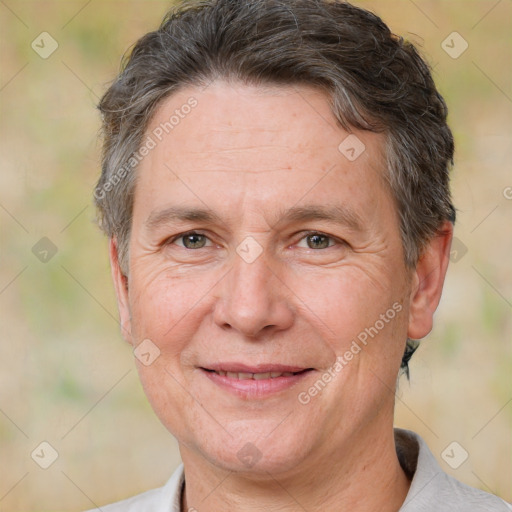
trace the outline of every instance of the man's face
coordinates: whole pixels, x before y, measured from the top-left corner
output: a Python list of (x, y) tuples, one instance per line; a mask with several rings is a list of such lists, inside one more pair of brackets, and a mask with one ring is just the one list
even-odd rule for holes
[[(390, 435), (396, 377), (410, 324), (410, 304), (415, 280), (405, 266), (396, 209), (384, 179), (383, 135), (355, 131), (356, 139), (337, 125), (324, 93), (304, 87), (266, 89), (215, 82), (206, 89), (186, 88), (166, 100), (157, 111), (147, 132), (158, 143), (139, 164), (130, 245), (128, 292), (118, 284), (122, 322), (134, 347), (147, 339), (159, 349), (161, 355), (148, 366), (137, 362), (145, 392), (165, 426), (177, 437), (183, 450), (227, 469), (284, 472), (302, 462), (324, 457), (336, 450), (351, 450), (356, 439), (373, 439)], [(180, 119), (164, 138), (158, 128), (179, 110)], [(182, 108), (192, 96), (198, 102), (194, 109)]]

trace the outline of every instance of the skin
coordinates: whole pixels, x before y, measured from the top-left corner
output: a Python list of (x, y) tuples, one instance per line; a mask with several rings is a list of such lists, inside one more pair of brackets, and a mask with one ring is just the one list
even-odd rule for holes
[[(383, 176), (383, 135), (354, 131), (367, 149), (354, 161), (349, 161), (337, 148), (349, 134), (337, 124), (323, 92), (305, 86), (265, 88), (217, 81), (205, 89), (189, 87), (171, 96), (160, 105), (147, 131), (148, 135), (193, 96), (199, 104), (141, 161), (135, 195), (127, 277), (119, 267), (116, 240), (111, 241), (110, 255), (124, 336), (134, 347), (148, 338), (160, 349), (160, 356), (148, 367), (136, 361), (144, 389), (157, 415), (178, 441), (187, 477), (184, 510), (211, 511), (398, 511), (410, 485), (399, 464), (394, 445), (393, 414), (396, 379), (407, 336), (417, 340), (429, 333), (444, 281), (452, 233), (451, 223), (443, 225), (442, 234), (431, 239), (415, 269), (405, 267), (396, 208)], [(313, 369), (295, 386), (263, 398), (239, 396), (215, 385), (198, 367), (225, 361), (286, 364)], [(309, 389), (346, 352), (357, 335), (372, 325), (396, 303), (402, 309), (306, 406), (298, 401), (298, 394)], [(291, 220), (282, 216), (288, 208), (307, 205), (340, 206), (360, 225), (323, 219)], [(147, 221), (170, 207), (209, 208), (220, 221), (171, 220), (150, 227)], [(250, 264), (235, 251), (248, 236), (261, 246), (262, 254)], [(249, 442), (261, 458), (249, 468), (236, 454)], [(187, 248), (179, 235), (191, 231), (207, 236), (193, 239), (205, 247)], [(307, 238), (311, 231), (331, 238)]]

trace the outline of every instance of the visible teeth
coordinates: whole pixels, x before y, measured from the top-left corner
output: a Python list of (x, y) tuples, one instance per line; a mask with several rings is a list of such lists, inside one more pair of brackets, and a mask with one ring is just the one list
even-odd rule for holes
[(250, 379), (259, 380), (281, 377), (289, 377), (295, 374), (292, 372), (271, 372), (261, 373), (235, 372), (215, 371), (215, 373), (221, 376), (226, 376), (230, 378), (241, 380), (246, 380)]
[[(267, 373), (269, 372), (265, 373), (262, 373), (252, 374), (252, 378), (256, 380), (267, 379), (271, 377), (271, 373)], [(279, 374), (275, 375), (273, 376), (278, 376)]]

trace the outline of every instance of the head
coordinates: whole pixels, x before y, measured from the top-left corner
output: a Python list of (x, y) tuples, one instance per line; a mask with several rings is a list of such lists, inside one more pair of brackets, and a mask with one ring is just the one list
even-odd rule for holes
[[(400, 368), (405, 369), (417, 341), (430, 331), (443, 284), (454, 218), (449, 189), (449, 170), (453, 156), (453, 139), (446, 122), (446, 107), (433, 82), (429, 68), (412, 45), (392, 34), (379, 17), (346, 3), (305, 0), (217, 1), (190, 2), (168, 15), (159, 29), (138, 40), (120, 74), (100, 102), (104, 132), (103, 170), (95, 194), (101, 226), (111, 239), (111, 258), (124, 336), (135, 347), (147, 339), (157, 357), (149, 366), (138, 362), (142, 382), (155, 411), (184, 447), (230, 469), (244, 467), (239, 450), (260, 444), (260, 468), (287, 469), (302, 460), (327, 453), (331, 442), (341, 446), (359, 432), (374, 437), (392, 422), (395, 382)], [(291, 383), (265, 397), (226, 388), (211, 375), (225, 366), (259, 368), (264, 375), (271, 364), (290, 366), (299, 372)]]

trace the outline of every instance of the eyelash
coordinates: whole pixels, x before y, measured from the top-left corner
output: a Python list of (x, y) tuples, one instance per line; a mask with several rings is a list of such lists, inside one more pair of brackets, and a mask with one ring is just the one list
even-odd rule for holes
[[(316, 235), (327, 238), (334, 243), (326, 248), (322, 249), (314, 249), (308, 248), (309, 250), (316, 251), (323, 251), (336, 245), (348, 245), (344, 241), (322, 232), (316, 231), (309, 231), (304, 234), (298, 241), (298, 243), (307, 238)], [(213, 243), (209, 237), (203, 233), (196, 231), (189, 231), (176, 236), (166, 241), (164, 245), (174, 244), (178, 240), (182, 239), (187, 236), (194, 235), (203, 236), (208, 240)], [(197, 249), (188, 249), (183, 245), (182, 247), (190, 251), (199, 250)]]
[[(173, 244), (178, 240), (185, 238), (187, 236), (195, 235), (202, 236), (206, 238), (211, 241), (211, 239), (204, 234), (196, 231), (190, 231), (178, 235), (174, 237), (167, 240), (164, 244), (165, 245)], [(183, 246), (183, 248), (187, 249), (187, 248)], [(188, 250), (192, 250), (194, 249), (190, 249)]]

